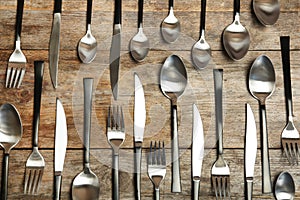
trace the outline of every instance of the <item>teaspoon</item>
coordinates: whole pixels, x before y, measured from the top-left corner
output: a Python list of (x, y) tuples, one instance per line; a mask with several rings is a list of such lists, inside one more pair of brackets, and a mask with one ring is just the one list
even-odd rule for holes
[(286, 172), (282, 172), (278, 177), (275, 186), (275, 195), (277, 200), (293, 200), (295, 195), (295, 184), (293, 178), (290, 173)]
[(171, 43), (175, 42), (178, 38), (180, 34), (180, 24), (179, 20), (175, 17), (173, 9), (174, 1), (175, 0), (169, 0), (169, 14), (163, 21), (161, 25), (161, 31), (163, 38), (167, 43)]
[(279, 0), (253, 0), (253, 9), (256, 16), (261, 23), (266, 26), (275, 24), (279, 17), (280, 11), (280, 5)]

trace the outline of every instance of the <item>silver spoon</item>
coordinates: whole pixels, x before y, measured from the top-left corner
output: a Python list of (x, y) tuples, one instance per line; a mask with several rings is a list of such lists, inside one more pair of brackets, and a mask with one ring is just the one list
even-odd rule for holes
[(192, 48), (192, 53), (191, 51), (192, 59), (196, 69), (201, 69), (205, 68), (208, 64), (211, 58), (211, 50), (210, 45), (206, 42), (205, 37), (205, 22), (206, 4), (206, 0), (201, 0), (201, 13), (200, 32), (200, 37), (199, 41), (196, 42)]
[(87, 0), (87, 31), (85, 35), (81, 39), (79, 42), (78, 47), (78, 53), (79, 57), (83, 63), (89, 63), (93, 61), (96, 55), (97, 51), (97, 42), (91, 32), (91, 25), (92, 7), (92, 1), (94, 0)]
[(83, 171), (76, 176), (73, 182), (72, 187), (72, 200), (98, 200), (99, 196), (99, 189), (100, 187), (98, 177), (94, 174), (90, 168), (90, 155), (89, 157), (90, 149), (90, 138), (91, 118), (92, 98), (93, 82), (93, 78), (84, 78), (84, 167)]
[(293, 200), (295, 195), (295, 184), (292, 176), (287, 172), (282, 172), (278, 177), (276, 182), (275, 185), (275, 195), (277, 200)]
[(223, 45), (229, 57), (234, 60), (239, 60), (243, 58), (247, 53), (250, 45), (250, 36), (248, 31), (240, 22), (240, 0), (234, 0), (234, 11), (235, 15), (233, 23), (229, 25), (224, 29), (223, 34)]
[(10, 150), (20, 141), (23, 132), (21, 119), (19, 114), (17, 110), (12, 104), (6, 103), (7, 104), (3, 104), (0, 108), (0, 144), (3, 149), (4, 149), (3, 168), (2, 180), (1, 185), (2, 190), (1, 191), (1, 198), (2, 200), (7, 199), (8, 185), (8, 178), (9, 160), (9, 156)]
[(172, 114), (172, 130), (171, 128), (172, 134), (172, 162), (173, 166), (172, 167), (172, 192), (181, 192), (180, 174), (179, 161), (179, 151), (178, 138), (177, 115), (177, 99), (181, 96), (185, 89), (187, 84), (187, 74), (185, 66), (181, 58), (176, 55), (170, 55), (165, 61), (161, 69), (160, 76), (160, 86), (161, 90), (165, 96), (171, 100)]
[(262, 55), (257, 57), (250, 69), (249, 76), (249, 83), (248, 81), (249, 90), (253, 97), (257, 99), (260, 104), (259, 109), (260, 107), (260, 128), (262, 136), (262, 170), (263, 193), (272, 193), (272, 187), (271, 180), (269, 159), (268, 142), (267, 124), (266, 115), (266, 110), (265, 103), (267, 98), (272, 94), (275, 89), (275, 73), (273, 65), (270, 59), (266, 55)]
[(161, 31), (163, 38), (166, 42), (171, 43), (175, 42), (178, 38), (180, 34), (180, 24), (179, 20), (175, 17), (173, 9), (174, 2), (173, 0), (169, 0), (169, 14), (163, 21), (161, 25)]
[(143, 60), (147, 55), (149, 51), (149, 41), (145, 34), (143, 32), (143, 0), (139, 0), (138, 5), (139, 6), (138, 13), (138, 33), (132, 38), (130, 42), (130, 47), (129, 45), (131, 55), (134, 59), (135, 60), (139, 62)]
[(266, 26), (275, 24), (279, 17), (280, 11), (280, 5), (279, 0), (253, 0), (253, 9), (256, 16), (261, 23)]

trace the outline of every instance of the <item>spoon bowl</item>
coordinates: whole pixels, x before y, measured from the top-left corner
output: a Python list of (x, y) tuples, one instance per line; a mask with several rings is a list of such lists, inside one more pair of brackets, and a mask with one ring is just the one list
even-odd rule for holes
[(82, 37), (78, 45), (78, 53), (79, 57), (83, 63), (91, 63), (94, 59), (96, 57), (97, 49), (97, 42), (91, 32), (90, 25), (84, 37)]
[(149, 51), (149, 45), (150, 47), (149, 41), (145, 34), (144, 35), (142, 27), (140, 27), (138, 33), (131, 39), (130, 44), (130, 52), (132, 56), (134, 59), (135, 60), (139, 62), (144, 60), (147, 55)]
[(22, 134), (23, 132), (21, 119), (19, 114), (17, 110), (12, 104), (6, 103), (7, 104), (3, 104), (0, 108), (0, 145), (4, 150), (4, 154), (3, 169), (1, 187), (2, 188), (1, 195), (1, 199), (7, 199), (8, 180), (9, 158), (9, 154), (12, 148), (17, 145), (20, 140), (21, 140)]
[(288, 200), (293, 200), (295, 195), (295, 184), (292, 176), (287, 172), (282, 172), (278, 177), (275, 186), (275, 195), (277, 200), (285, 200), (290, 199)]
[(279, 17), (280, 11), (280, 5), (279, 0), (253, 0), (253, 9), (256, 16), (261, 23), (266, 26), (275, 24)]
[(175, 17), (173, 9), (173, 0), (170, 1), (171, 5), (169, 5), (169, 14), (163, 21), (161, 25), (161, 33), (164, 40), (168, 43), (174, 43), (178, 38), (180, 34), (181, 29), (179, 20)]

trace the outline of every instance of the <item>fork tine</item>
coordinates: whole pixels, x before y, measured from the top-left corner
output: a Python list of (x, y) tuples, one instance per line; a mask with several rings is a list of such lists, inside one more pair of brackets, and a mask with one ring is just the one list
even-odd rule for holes
[(107, 124), (107, 128), (111, 129), (111, 106), (109, 106), (108, 111)]
[(18, 68), (15, 70), (15, 77), (13, 82), (13, 86), (11, 87), (16, 88), (17, 84), (19, 80), (19, 77), (21, 70), (22, 69)]
[(125, 127), (124, 119), (122, 106), (120, 106), (120, 119), (121, 131), (124, 131)]
[(21, 84), (26, 71), (26, 70), (27, 69), (23, 68), (22, 67), (19, 79), (17, 86), (17, 88), (19, 88)]
[(290, 164), (291, 163), (292, 163), (290, 152), (289, 144), (285, 141), (283, 143), (283, 148), (285, 152), (287, 158)]
[(165, 153), (164, 140), (162, 143), (162, 164), (165, 165), (166, 165), (166, 158)]
[(9, 82), (11, 75), (11, 69), (9, 66), (7, 69), (6, 76), (6, 80), (5, 85), (7, 89), (9, 86)]

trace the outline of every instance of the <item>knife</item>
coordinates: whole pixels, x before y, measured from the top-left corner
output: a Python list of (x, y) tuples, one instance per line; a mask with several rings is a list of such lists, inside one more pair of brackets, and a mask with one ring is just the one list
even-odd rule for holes
[(134, 76), (135, 82), (135, 86), (134, 107), (134, 137), (135, 153), (135, 157), (136, 187), (136, 199), (140, 200), (141, 191), (140, 187), (141, 179), (141, 160), (142, 148), (143, 136), (145, 127), (146, 117), (145, 100), (143, 87), (139, 78), (137, 74), (135, 72)]
[(109, 60), (110, 66), (110, 77), (111, 87), (114, 99), (117, 100), (118, 94), (118, 86), (119, 72), (120, 58), (121, 38), (121, 0), (115, 0), (114, 22), (113, 33), (112, 42), (110, 52), (110, 56)]
[(54, 88), (57, 88), (57, 83), (58, 63), (59, 58), (60, 38), (60, 34), (61, 14), (61, 10), (62, 0), (55, 0), (54, 9), (54, 15), (53, 19), (52, 30), (50, 38), (49, 55), (49, 62), (50, 74), (52, 82)]
[(198, 197), (200, 185), (200, 179), (201, 175), (202, 165), (204, 154), (204, 141), (203, 126), (200, 114), (198, 109), (196, 105), (194, 103), (193, 106), (193, 132), (192, 153), (192, 172), (194, 188), (194, 200), (198, 200)]
[(249, 104), (245, 104), (248, 106), (246, 107), (247, 113), (246, 132), (245, 153), (245, 170), (246, 174), (247, 190), (246, 188), (247, 194), (247, 199), (250, 200), (252, 199), (252, 193), (253, 181), (255, 162), (257, 150), (257, 137), (256, 126), (254, 116), (251, 108)]
[(56, 104), (56, 119), (55, 140), (55, 171), (54, 176), (55, 174), (54, 189), (54, 200), (59, 200), (60, 198), (60, 193), (62, 177), (62, 174), (64, 162), (66, 152), (67, 142), (67, 125), (65, 113), (63, 106), (60, 100), (57, 97)]

